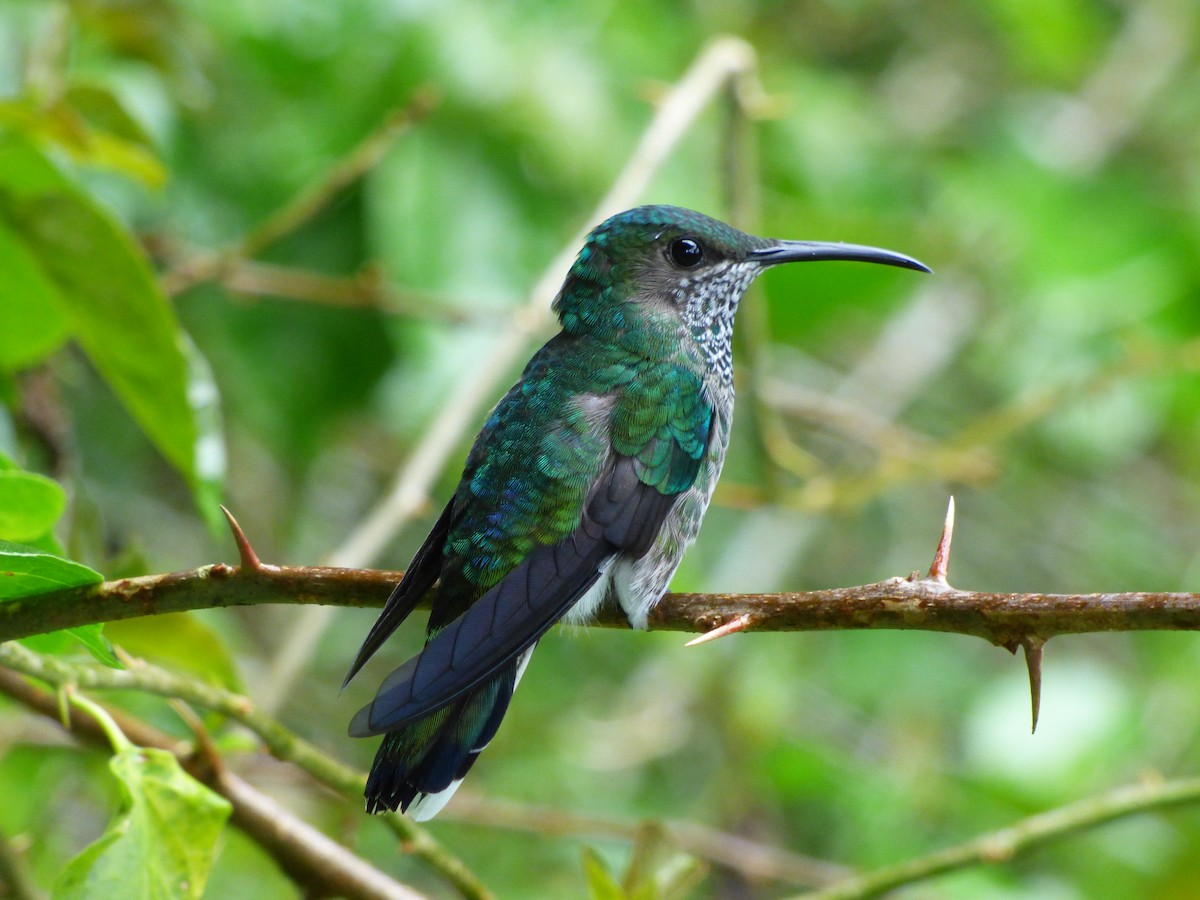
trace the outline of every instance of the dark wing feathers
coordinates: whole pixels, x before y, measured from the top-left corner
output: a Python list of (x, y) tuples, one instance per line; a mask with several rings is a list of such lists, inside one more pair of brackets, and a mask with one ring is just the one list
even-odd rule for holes
[(591, 497), (578, 528), (560, 542), (536, 549), (464, 613), (432, 637), (424, 649), (388, 676), (373, 701), (356, 715), (350, 729), (351, 736), (366, 736), (393, 730), (440, 707), (478, 686), (536, 641), (597, 581), (605, 566), (619, 550), (638, 557), (648, 550), (677, 495), (665, 495), (637, 478), (634, 458), (617, 456)]
[(438, 578), (442, 564), (444, 543), (453, 524), (455, 499), (451, 498), (399, 583), (392, 592), (379, 616), (369, 632), (343, 683), (343, 689), (393, 632), (409, 615)]
[[(678, 384), (661, 379), (630, 383), (631, 395), (646, 384), (657, 385), (665, 396), (633, 398), (615, 414), (614, 453), (590, 492), (577, 526), (558, 541), (534, 548), (499, 581), (457, 617), (431, 635), (423, 651), (389, 674), (372, 702), (358, 712), (350, 726), (350, 735), (360, 737), (398, 730), (478, 688), (530, 647), (595, 584), (617, 553), (638, 559), (650, 549), (676, 499), (695, 481), (711, 439), (713, 412), (696, 378), (681, 370), (673, 374)], [(449, 505), (370, 634), (351, 671), (351, 677), (409, 612), (437, 576), (442, 548), (452, 527)]]
[(536, 641), (596, 582), (608, 557), (615, 551), (603, 538), (576, 541), (569, 537), (558, 544), (538, 548), (465, 612), (430, 639), (423, 651), (392, 672), (381, 686), (374, 700), (357, 713), (350, 727), (351, 736), (367, 736), (395, 729), (440, 707), (478, 686)]

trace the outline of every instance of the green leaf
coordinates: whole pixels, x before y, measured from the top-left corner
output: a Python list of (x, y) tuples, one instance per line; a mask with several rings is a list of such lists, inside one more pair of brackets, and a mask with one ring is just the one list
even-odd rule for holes
[(126, 668), (117, 657), (110, 642), (103, 633), (108, 623), (96, 623), (40, 634), (27, 636), (18, 640), (19, 643), (43, 655), (65, 655), (77, 652), (81, 644), (99, 663), (115, 669)]
[(0, 540), (21, 542), (37, 539), (51, 530), (65, 509), (66, 497), (61, 487), (51, 479), (36, 474), (10, 470), (0, 472)]
[(114, 754), (109, 766), (122, 785), (123, 805), (102, 836), (68, 863), (52, 893), (57, 900), (95, 900), (131, 897), (168, 900), (201, 897), (212, 864), (215, 843), (232, 807), (227, 801), (183, 772), (173, 754), (163, 750), (128, 746)]
[[(149, 438), (194, 488), (198, 484), (196, 460), (199, 427), (188, 396), (191, 373), (182, 331), (145, 258), (125, 229), (54, 167), (33, 145), (13, 133), (0, 133), (0, 219), (23, 242), (45, 278), (55, 288), (73, 336)], [(7, 291), (0, 287), (0, 301)]]
[(63, 97), (72, 109), (94, 127), (148, 151), (154, 151), (153, 141), (141, 124), (128, 112), (110, 88), (98, 82), (77, 82), (68, 85)]
[(160, 188), (166, 179), (166, 171), (157, 157), (152, 140), (142, 127), (125, 109), (115, 94), (103, 85), (91, 83), (76, 83), (69, 86), (64, 95), (62, 105), (52, 110), (70, 121), (81, 138), (70, 147), (80, 162), (116, 170), (133, 178), (152, 188)]
[(37, 549), (0, 540), (0, 601), (9, 601), (74, 587), (103, 582), (101, 574), (83, 565)]
[(41, 103), (27, 97), (0, 101), (0, 122), (39, 142), (52, 143), (80, 164), (113, 170), (139, 181), (151, 188), (160, 188), (166, 179), (166, 171), (156, 154), (149, 136), (121, 105), (116, 96), (106, 88), (92, 84), (76, 84), (68, 87), (63, 96), (50, 103)]
[(109, 640), (103, 633), (106, 623), (95, 623), (90, 625), (79, 626), (66, 629), (63, 631), (86, 648), (97, 661), (110, 668), (121, 669), (126, 668), (117, 657)]
[(67, 338), (67, 322), (57, 290), (40, 269), (37, 260), (26, 245), (0, 219), (0, 270), (5, 274), (0, 283), (0, 369), (12, 371), (38, 363), (55, 351)]
[(582, 853), (582, 857), (584, 872), (588, 887), (588, 897), (592, 900), (627, 900), (625, 892), (621, 886), (612, 875), (598, 855), (592, 848), (584, 847)]
[(66, 655), (78, 649), (78, 643), (66, 629), (42, 634), (32, 635), (18, 639), (18, 643), (44, 655)]

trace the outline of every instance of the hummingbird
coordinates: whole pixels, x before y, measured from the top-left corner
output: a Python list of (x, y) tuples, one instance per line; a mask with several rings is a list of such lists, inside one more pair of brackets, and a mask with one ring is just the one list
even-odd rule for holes
[(916, 258), (859, 244), (762, 239), (692, 210), (660, 205), (639, 207), (612, 216), (589, 233), (552, 305), (562, 329), (534, 354), (517, 382), (492, 410), (468, 455), (459, 484), (370, 630), (347, 675), (346, 685), (432, 588), (433, 596), (424, 649), (389, 674), (372, 700), (354, 716), (348, 731), (353, 738), (383, 735), (365, 790), (367, 812), (407, 811), (417, 820), (429, 819), (443, 807), (497, 731), (537, 642), (557, 620), (583, 624), (605, 602), (617, 602), (633, 628), (644, 629), (687, 548), (696, 537), (726, 455), (734, 402), (732, 338), (735, 313), (746, 289), (761, 271), (781, 263), (848, 259), (930, 272)]

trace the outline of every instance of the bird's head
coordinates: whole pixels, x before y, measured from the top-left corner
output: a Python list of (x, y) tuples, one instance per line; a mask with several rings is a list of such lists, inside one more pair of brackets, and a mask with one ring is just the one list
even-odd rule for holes
[(672, 206), (643, 206), (612, 216), (590, 233), (553, 305), (566, 332), (591, 333), (614, 339), (680, 332), (685, 327), (702, 345), (727, 344), (738, 302), (754, 278), (767, 267), (787, 262), (842, 259), (870, 262), (928, 271), (918, 260), (887, 250), (850, 244), (775, 240), (753, 236), (700, 213)]

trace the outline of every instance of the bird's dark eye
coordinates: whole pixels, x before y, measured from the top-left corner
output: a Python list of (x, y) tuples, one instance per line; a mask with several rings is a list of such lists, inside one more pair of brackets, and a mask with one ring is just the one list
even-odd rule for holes
[(669, 257), (679, 267), (687, 269), (694, 268), (702, 262), (704, 257), (704, 250), (700, 243), (693, 238), (684, 237), (673, 240), (669, 246)]

